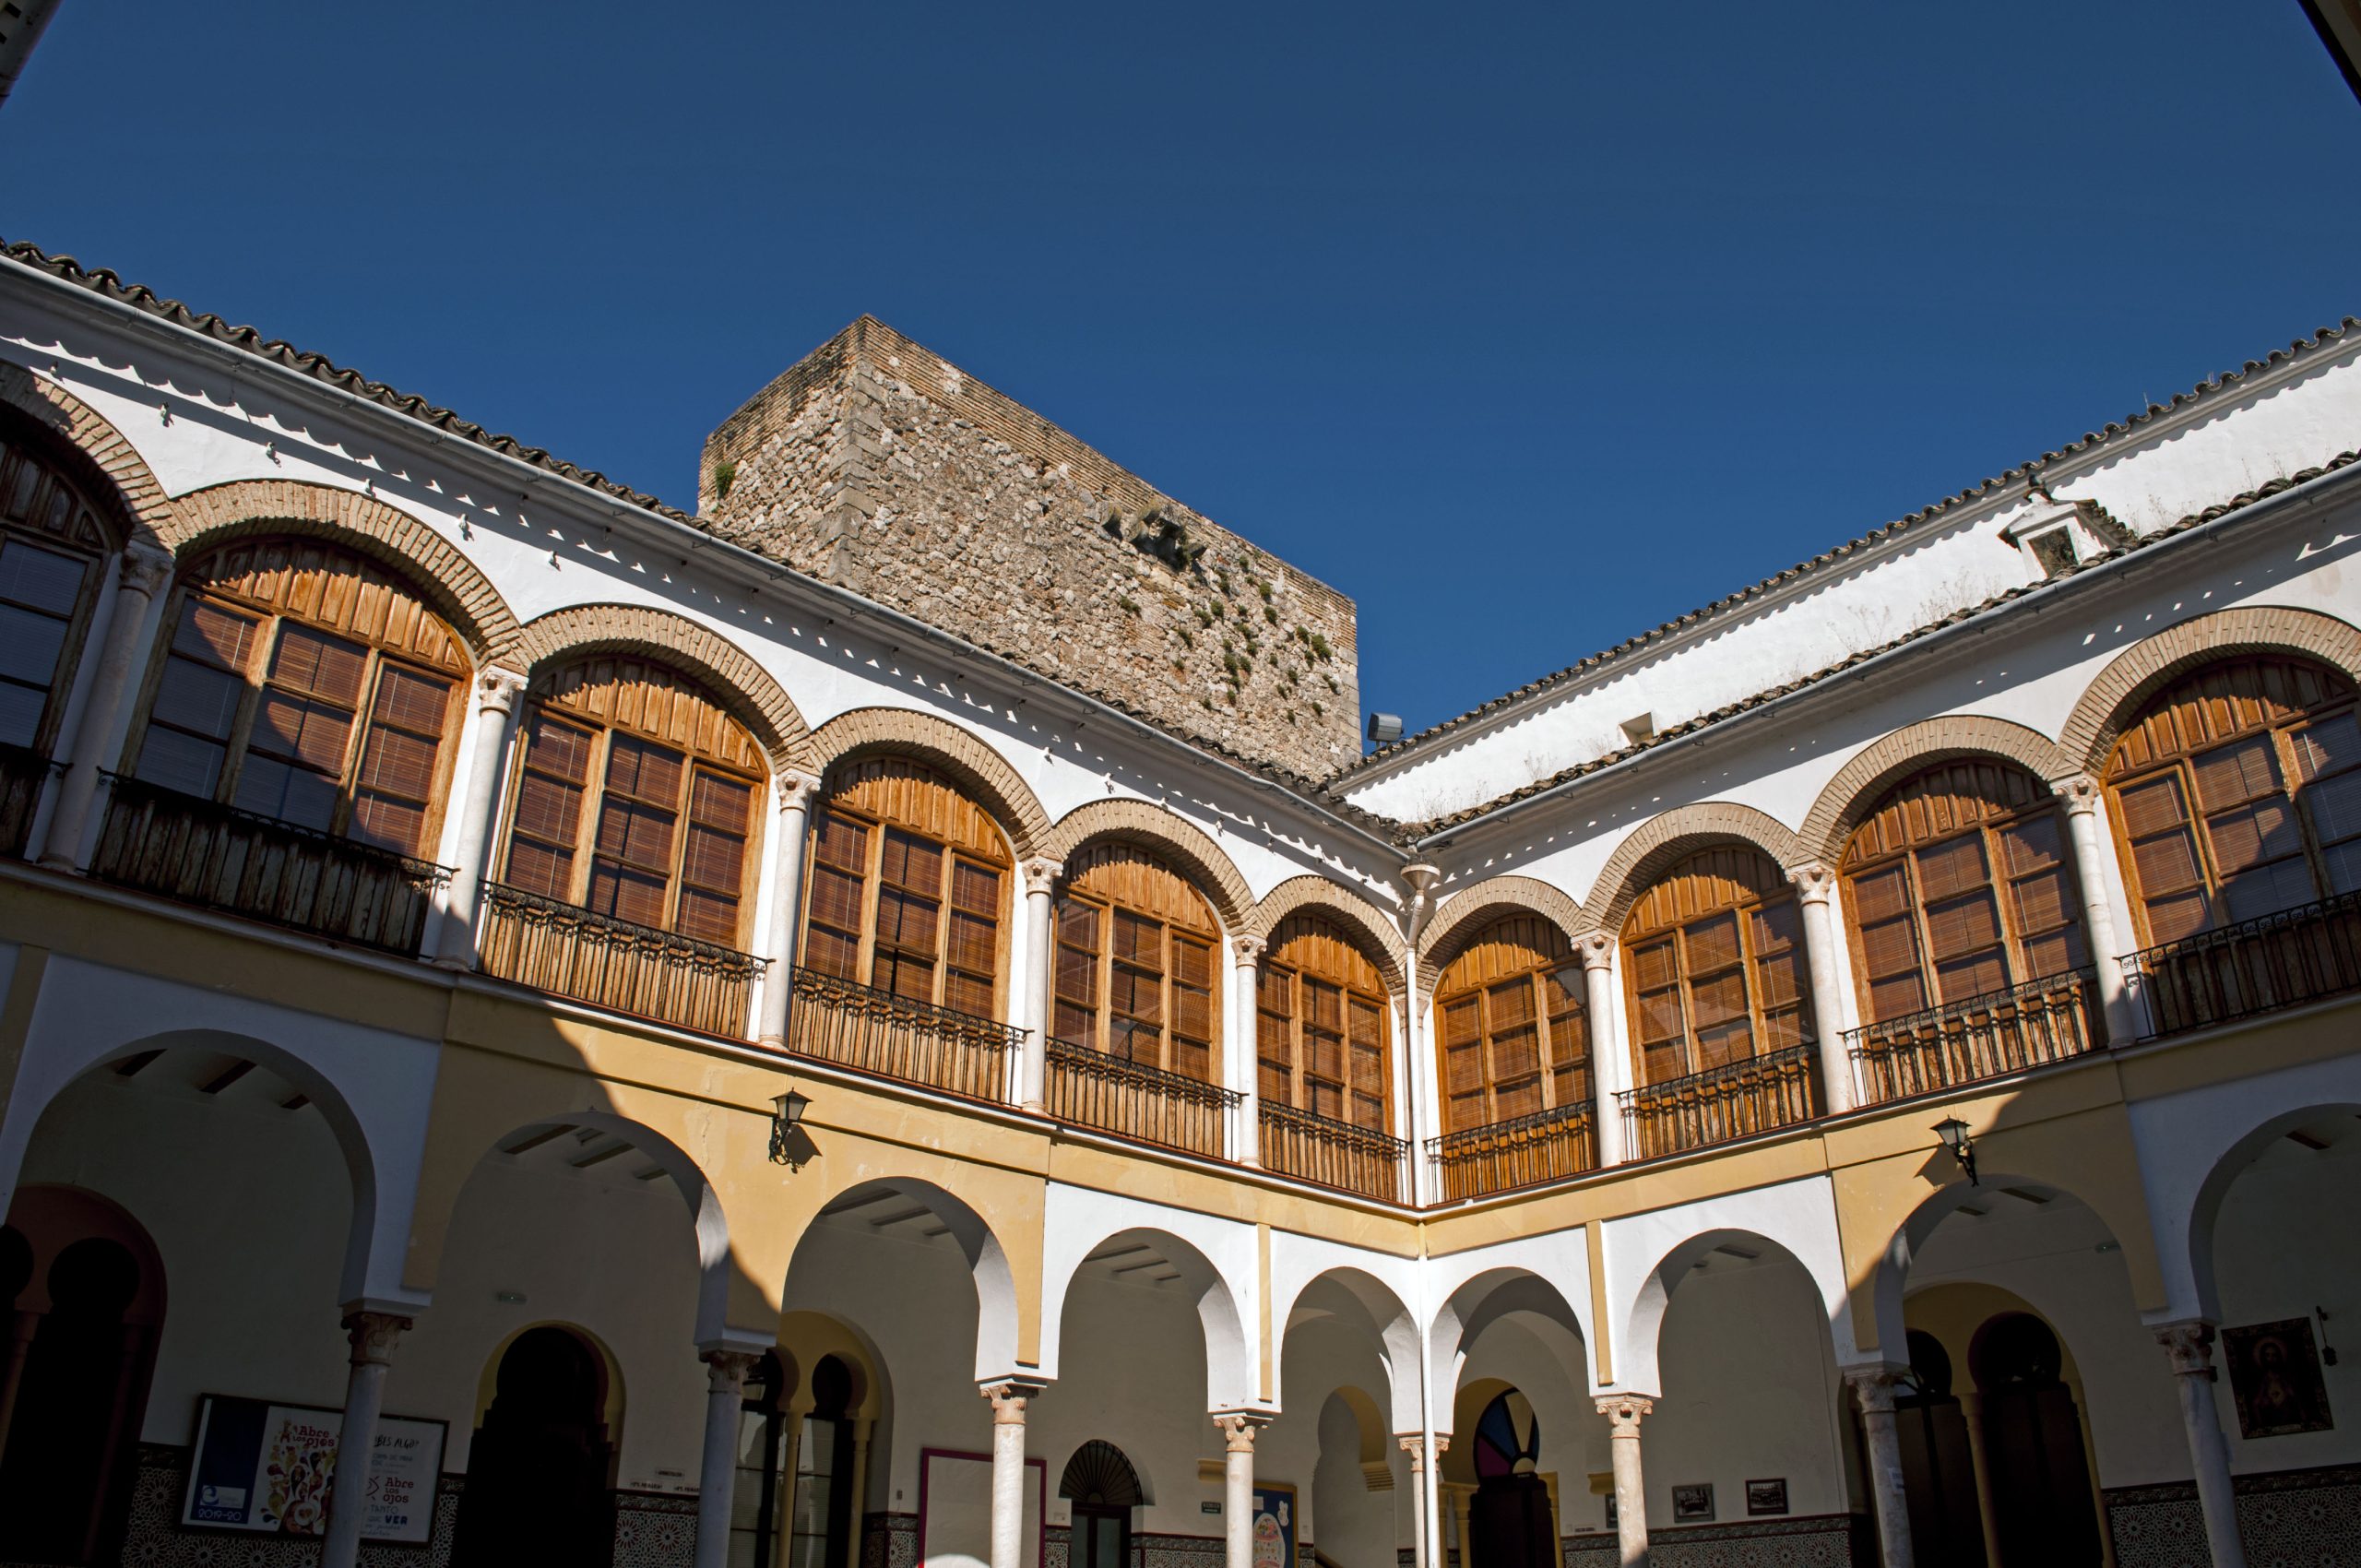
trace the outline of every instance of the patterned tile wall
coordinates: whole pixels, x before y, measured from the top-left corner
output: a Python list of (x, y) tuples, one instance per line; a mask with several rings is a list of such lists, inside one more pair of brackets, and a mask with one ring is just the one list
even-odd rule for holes
[[(1652, 1528), (1650, 1532), (1650, 1560), (1656, 1568), (1853, 1568), (1875, 1564), (1874, 1550), (1863, 1556), (1856, 1540), (1863, 1533), (1854, 1515), (1839, 1515)], [(1562, 1544), (1564, 1568), (1613, 1568), (1618, 1560), (1614, 1536), (1599, 1533), (1566, 1538)]]
[[(2240, 1534), (2250, 1563), (2274, 1568), (2350, 1568), (2361, 1560), (2361, 1467), (2337, 1467), (2235, 1478)], [(2193, 1482), (2108, 1490), (2104, 1493), (2119, 1568), (2210, 1568), (2202, 1515)]]

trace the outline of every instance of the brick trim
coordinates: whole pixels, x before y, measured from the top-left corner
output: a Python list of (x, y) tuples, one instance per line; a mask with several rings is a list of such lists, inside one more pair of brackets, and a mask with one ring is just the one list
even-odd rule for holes
[(510, 662), (517, 656), (520, 628), (504, 598), (477, 566), (429, 525), (377, 498), (340, 488), (291, 480), (234, 481), (193, 492), (172, 503), (158, 538), (183, 561), (239, 538), (267, 535), (316, 537), (352, 548), (417, 585), (468, 645), (478, 665)]
[(942, 768), (976, 794), (1000, 823), (1017, 859), (1041, 855), (1051, 827), (1038, 797), (1000, 754), (975, 734), (937, 716), (904, 708), (863, 707), (839, 715), (811, 733), (810, 746), (815, 770), (823, 771), (862, 754), (908, 754)]
[(1594, 882), (1590, 898), (1584, 902), (1598, 930), (1619, 933), (1633, 900), (1665, 870), (1687, 853), (1718, 840), (1737, 839), (1759, 849), (1783, 869), (1803, 863), (1811, 858), (1796, 834), (1760, 810), (1727, 801), (1688, 804), (1651, 818), (1619, 843)]
[(2319, 612), (2287, 607), (2233, 608), (2192, 617), (2139, 642), (2114, 659), (2091, 683), (2063, 726), (2058, 746), (2074, 766), (2069, 771), (2102, 772), (2123, 727), (2154, 691), (2189, 670), (2213, 660), (2243, 653), (2272, 652), (2301, 655), (2325, 664), (2361, 684), (2361, 632), (2344, 621)]
[(1287, 879), (1266, 893), (1254, 909), (1245, 933), (1268, 940), (1282, 921), (1298, 912), (1316, 911), (1332, 918), (1368, 944), (1390, 991), (1397, 999), (1406, 988), (1406, 952), (1391, 921), (1371, 903), (1322, 876), (1306, 874)]
[(799, 709), (774, 678), (739, 647), (709, 628), (666, 610), (608, 603), (570, 607), (541, 615), (523, 627), (517, 640), (517, 656), (529, 677), (560, 659), (606, 651), (627, 651), (644, 655), (696, 677), (763, 744), (777, 770), (813, 768), (812, 735)]
[(165, 549), (164, 533), (173, 508), (160, 482), (128, 439), (111, 422), (75, 396), (19, 364), (0, 360), (0, 403), (20, 411), (73, 450), (85, 472), (76, 476), (93, 493), (90, 496), (118, 536), (112, 541), (120, 549), (139, 541)]
[(1877, 806), (1886, 790), (1901, 778), (1945, 761), (1966, 756), (1993, 757), (2017, 764), (2045, 782), (2074, 774), (2078, 768), (2061, 747), (2035, 731), (2011, 721), (1980, 715), (1949, 715), (1921, 721), (1893, 731), (1855, 754), (1823, 789), (1797, 836), (1808, 854), (1834, 865), (1858, 824)]
[(1421, 995), (1431, 995), (1442, 973), (1465, 945), (1500, 918), (1519, 913), (1537, 914), (1558, 927), (1571, 942), (1592, 927), (1577, 901), (1549, 884), (1520, 875), (1502, 875), (1478, 883), (1447, 899), (1419, 939), (1418, 968)]
[(1240, 932), (1252, 918), (1255, 901), (1240, 872), (1215, 840), (1177, 814), (1148, 802), (1133, 799), (1109, 799), (1087, 802), (1062, 817), (1044, 837), (1039, 853), (1050, 859), (1067, 862), (1093, 839), (1114, 838), (1148, 846), (1189, 872), (1228, 931)]

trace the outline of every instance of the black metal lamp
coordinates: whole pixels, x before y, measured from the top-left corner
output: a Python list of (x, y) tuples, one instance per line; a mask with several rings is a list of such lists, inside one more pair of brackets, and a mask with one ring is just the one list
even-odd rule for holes
[(1946, 1119), (1933, 1128), (1943, 1146), (1952, 1155), (1967, 1176), (1971, 1185), (1979, 1185), (1970, 1127), (1956, 1116)]
[(773, 1099), (774, 1112), (767, 1152), (772, 1162), (784, 1165), (797, 1164), (789, 1148), (789, 1137), (800, 1129), (802, 1118), (811, 1102), (809, 1097), (791, 1088)]

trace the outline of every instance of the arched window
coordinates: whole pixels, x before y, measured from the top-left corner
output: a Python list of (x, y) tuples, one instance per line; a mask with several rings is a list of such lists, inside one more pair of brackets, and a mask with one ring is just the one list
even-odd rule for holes
[(2153, 945), (2361, 887), (2361, 739), (2349, 683), (2319, 666), (2293, 659), (2257, 657), (2225, 661), (2182, 679), (2160, 693), (2119, 738), (2106, 770), (2115, 823), (2144, 941)]
[(853, 1495), (853, 1425), (848, 1410), (853, 1395), (850, 1371), (835, 1356), (822, 1358), (811, 1372), (811, 1408), (803, 1420), (798, 1440), (790, 1545), (787, 1559), (792, 1568), (849, 1568), (855, 1545), (857, 1500)]
[(752, 735), (693, 683), (664, 668), (631, 657), (603, 656), (576, 661), (537, 678), (525, 726), (503, 879), (518, 888), (626, 921), (742, 950), (747, 946), (758, 801), (765, 779), (763, 753)]
[(199, 558), (181, 579), (171, 638), (155, 676), (135, 772), (148, 783), (410, 855), (433, 853), (468, 662), (458, 639), (416, 596), (360, 557), (313, 540), (264, 540), (226, 545)]
[(785, 1371), (775, 1350), (766, 1350), (744, 1379), (728, 1562), (767, 1568), (782, 1555), (779, 1549), (789, 1512), (781, 1459), (787, 1433)]
[(1210, 1082), (1215, 1062), (1217, 927), (1210, 907), (1183, 876), (1154, 855), (1126, 844), (1110, 843), (1085, 849), (1068, 863), (1055, 908), (1054, 1039)]
[(1774, 862), (1758, 851), (1738, 845), (1701, 850), (1678, 863), (1636, 900), (1625, 925), (1623, 960), (1642, 1083), (1650, 1086), (1797, 1045), (1814, 1039), (1798, 912), (1791, 889)]
[(597, 1565), (611, 1562), (613, 1543), (612, 1455), (617, 1434), (610, 1427), (608, 1362), (585, 1336), (564, 1325), (546, 1324), (528, 1329), (507, 1346), (494, 1372), (494, 1394), (473, 1435), (451, 1554), (453, 1568), (488, 1568), (529, 1561)]
[(0, 424), (0, 744), (49, 752), (101, 578), (101, 564), (111, 545), (95, 508), (13, 420)]
[(1841, 861), (1857, 966), (1870, 1023), (1885, 1021), (2075, 969), (2089, 961), (2080, 917), (2082, 905), (2058, 802), (2049, 789), (2019, 768), (1993, 761), (1962, 760), (1929, 768), (1896, 785), (1853, 834)]
[(1474, 937), (1443, 971), (1434, 992), (1443, 1084), (1443, 1131), (1462, 1131), (1548, 1110), (1589, 1104), (1591, 1091), (1583, 968), (1564, 933), (1547, 919), (1525, 914), (1503, 919)]
[(1258, 1094), (1263, 1100), (1377, 1132), (1390, 1132), (1390, 1004), (1380, 970), (1339, 926), (1314, 914), (1289, 916), (1275, 932), (1259, 971), (1257, 992)]
[(1002, 931), (1010, 859), (1004, 837), (991, 815), (942, 776), (923, 765), (896, 758), (872, 758), (837, 769), (825, 802), (814, 812), (801, 962), (817, 972), (986, 1019), (1001, 1017)]

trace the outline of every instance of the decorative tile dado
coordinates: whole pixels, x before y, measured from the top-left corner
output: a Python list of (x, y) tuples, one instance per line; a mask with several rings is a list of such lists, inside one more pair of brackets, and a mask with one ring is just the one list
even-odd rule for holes
[(918, 1559), (919, 1515), (904, 1512), (877, 1512), (863, 1515), (860, 1568), (916, 1568)]
[[(2361, 1467), (2347, 1466), (2234, 1477), (2239, 1529), (2249, 1562), (2263, 1568), (2352, 1568), (2361, 1558)], [(2203, 1518), (2193, 1482), (2107, 1490), (2104, 1494), (2119, 1568), (2210, 1568)]]
[[(144, 1443), (138, 1448), (121, 1561), (128, 1568), (311, 1568), (318, 1560), (319, 1547), (315, 1541), (259, 1534), (185, 1529), (177, 1523), (187, 1482), (189, 1453), (184, 1447)], [(423, 1545), (363, 1544), (359, 1556), (363, 1568), (441, 1568), (449, 1562), (461, 1484), (458, 1477), (445, 1475), (438, 1482), (431, 1539)]]
[[(1874, 1552), (1863, 1559), (1856, 1549), (1863, 1524), (1848, 1514), (1679, 1526), (1655, 1526), (1649, 1531), (1650, 1559), (1656, 1568), (1852, 1568), (1857, 1562), (1874, 1562)], [(1613, 1568), (1619, 1561), (1615, 1536), (1604, 1532), (1565, 1538), (1561, 1544), (1564, 1568)]]
[(1224, 1538), (1170, 1534), (1137, 1533), (1133, 1538), (1135, 1568), (1221, 1568), (1227, 1552)]
[(698, 1502), (696, 1496), (618, 1491), (613, 1497), (615, 1515), (613, 1568), (694, 1568)]

